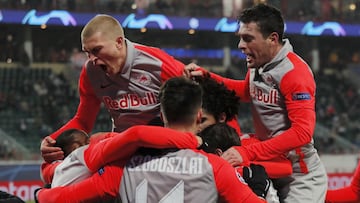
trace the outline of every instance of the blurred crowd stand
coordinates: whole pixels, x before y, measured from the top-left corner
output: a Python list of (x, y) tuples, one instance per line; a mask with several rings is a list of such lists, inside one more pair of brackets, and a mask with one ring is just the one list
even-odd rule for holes
[[(70, 118), (78, 105), (77, 82), (82, 65), (88, 59), (75, 42), (70, 43), (63, 47), (59, 48), (48, 43), (43, 47), (35, 46), (32, 64), (23, 47), (24, 37), (15, 32), (5, 29), (0, 34), (0, 129), (10, 133), (14, 138), (32, 152), (38, 153), (40, 140), (59, 127)], [(340, 43), (332, 44), (322, 50), (319, 57), (320, 67), (314, 71), (317, 84), (317, 102), (316, 107), (319, 132), (328, 136), (317, 136), (315, 143), (320, 153), (355, 153), (360, 145), (360, 80), (360, 52), (354, 49)], [(145, 15), (149, 13), (162, 13), (168, 15), (181, 16), (226, 17), (235, 18), (240, 10), (251, 5), (263, 1), (237, 0), (121, 0), (0, 0), (0, 9), (18, 9), (27, 10), (33, 8), (43, 10), (63, 9), (80, 12), (94, 12), (135, 13)], [(285, 15), (285, 20), (299, 20), (303, 21), (312, 20), (322, 21), (329, 20), (343, 22), (359, 22), (360, 0), (349, 1), (345, 0), (308, 0), (304, 1), (292, 0), (268, 0), (267, 2), (279, 7)], [(243, 59), (233, 57), (231, 63), (231, 67), (225, 67), (227, 76), (244, 78), (245, 71)], [(15, 159), (19, 158), (16, 148), (10, 146), (12, 141), (3, 139), (0, 143), (0, 159)], [(242, 132), (252, 132), (249, 108), (243, 105), (240, 110), (240, 117)], [(94, 132), (107, 130), (111, 129), (111, 123), (107, 113), (102, 109), (97, 120)], [(204, 67), (212, 63), (223, 63), (212, 59), (206, 59), (199, 62)], [(307, 43), (306, 39), (296, 44), (295, 50)], [(304, 56), (310, 65), (313, 58)], [(41, 67), (34, 67), (33, 63), (42, 63)], [(341, 140), (342, 145), (338, 145), (337, 140)], [(79, 33), (74, 32), (78, 38)]]

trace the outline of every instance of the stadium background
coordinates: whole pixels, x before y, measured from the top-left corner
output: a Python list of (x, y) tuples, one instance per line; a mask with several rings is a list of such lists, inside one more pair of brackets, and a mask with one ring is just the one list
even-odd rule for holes
[[(238, 38), (231, 29), (226, 30), (224, 25), (221, 29), (210, 27), (211, 23), (226, 19), (229, 28), (235, 23), (238, 11), (259, 2), (266, 2), (281, 9), (287, 24), (286, 36), (292, 41), (295, 52), (302, 56), (312, 67), (317, 85), (317, 123), (314, 137), (316, 146), (329, 173), (329, 186), (336, 188), (347, 184), (359, 158), (360, 134), (359, 115), (360, 107), (359, 93), (360, 48), (360, 0), (354, 0), (238, 0), (56, 0), (0, 0), (0, 189), (16, 194), (27, 200), (32, 200), (31, 193), (40, 183), (38, 169), (40, 161), (39, 146), (42, 138), (52, 132), (73, 116), (78, 103), (77, 80), (82, 63), (86, 58), (81, 51), (80, 36), (82, 25), (91, 17), (98, 13), (105, 13), (117, 16), (125, 28), (126, 37), (133, 41), (161, 48), (186, 64), (190, 62), (195, 62), (204, 67), (228, 77), (242, 79), (246, 72), (244, 57), (237, 48)], [(243, 132), (253, 132), (248, 104), (240, 104), (239, 121)], [(111, 129), (110, 117), (103, 109), (99, 115), (93, 132), (104, 131)], [(173, 27), (168, 24), (161, 25), (158, 21), (150, 21), (139, 28), (133, 25), (150, 16), (169, 19)], [(76, 25), (73, 20), (63, 21), (56, 11), (63, 11), (71, 16), (80, 16)], [(44, 23), (36, 24), (35, 20), (47, 15), (51, 17)], [(125, 24), (125, 19), (136, 16), (132, 23)], [(312, 22), (310, 30), (300, 29)], [(190, 25), (182, 26), (184, 18)]]

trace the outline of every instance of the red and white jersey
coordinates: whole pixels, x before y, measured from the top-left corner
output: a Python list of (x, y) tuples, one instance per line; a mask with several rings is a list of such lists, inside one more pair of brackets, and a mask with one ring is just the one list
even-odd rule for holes
[(70, 185), (81, 181), (87, 178), (103, 166), (114, 161), (127, 159), (140, 147), (167, 148), (196, 148), (198, 144), (196, 137), (191, 133), (180, 132), (167, 128), (155, 126), (143, 126), (139, 125), (130, 128), (121, 133), (106, 133), (100, 138), (91, 139), (90, 144), (76, 149), (61, 162), (55, 162), (51, 164), (47, 163), (42, 163), (41, 172), (44, 182), (53, 186), (51, 187)]
[[(287, 177), (291, 175), (293, 171), (292, 170), (292, 165), (291, 161), (287, 159), (284, 155), (281, 155), (277, 157), (270, 160), (262, 161), (245, 161), (240, 165), (243, 166), (250, 166), (251, 163), (256, 164), (262, 165), (270, 178), (273, 179)], [(257, 139), (255, 134), (242, 134), (241, 139), (241, 146), (245, 146), (260, 142), (258, 138)]]
[(289, 41), (285, 38), (283, 47), (275, 57), (261, 68), (248, 70), (245, 80), (237, 80), (227, 79), (211, 73), (212, 77), (219, 81), (221, 81), (230, 89), (234, 90), (242, 101), (250, 101), (255, 131), (256, 135), (262, 142), (242, 147), (237, 147), (244, 160), (269, 160), (277, 157), (282, 154), (288, 157), (293, 162), (293, 171), (296, 172), (306, 173), (322, 164), (313, 145), (313, 134), (316, 122), (315, 105), (315, 96), (316, 86), (312, 72), (308, 65), (297, 55), (293, 51), (293, 49)]
[(91, 176), (92, 174), (88, 168), (87, 167), (84, 158), (84, 150), (86, 150), (88, 146), (87, 145), (79, 148), (78, 148), (68, 155), (61, 163), (57, 165), (55, 169), (53, 178), (51, 183), (51, 187), (54, 187), (70, 185), (81, 181)]
[(349, 186), (342, 188), (334, 190), (328, 190), (326, 196), (326, 203), (356, 203), (360, 202), (360, 163), (359, 163)]
[(174, 203), (191, 202), (217, 202), (240, 203), (244, 202), (261, 203), (266, 202), (253, 193), (233, 167), (223, 159), (213, 154), (208, 154), (202, 151), (185, 149), (166, 153), (160, 156), (138, 155), (134, 156), (127, 162), (119, 162), (106, 166), (101, 169), (91, 177), (79, 183), (64, 187), (59, 187), (51, 189), (43, 189), (38, 194), (39, 202), (45, 203), (49, 202), (98, 202), (103, 199), (116, 198), (120, 196), (123, 202), (170, 202)]
[(64, 130), (70, 128), (76, 128), (81, 129), (88, 133), (92, 130), (93, 126), (102, 103), (111, 115), (114, 131), (120, 132), (134, 125), (145, 125), (149, 123), (159, 116), (160, 109), (158, 99), (159, 89), (163, 82), (172, 77), (181, 76), (185, 65), (158, 48), (146, 46), (134, 43), (128, 40), (125, 40), (127, 47), (127, 56), (125, 64), (120, 73), (114, 76), (108, 76), (99, 66), (95, 66), (89, 60), (84, 66), (80, 75), (79, 84), (79, 88), (80, 102), (75, 116), (66, 124), (60, 129), (52, 134), (51, 137), (55, 138)]

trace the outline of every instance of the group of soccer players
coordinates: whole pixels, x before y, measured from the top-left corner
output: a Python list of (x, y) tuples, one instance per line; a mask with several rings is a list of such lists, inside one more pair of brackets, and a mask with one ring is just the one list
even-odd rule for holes
[[(294, 52), (289, 40), (284, 38), (284, 21), (279, 10), (267, 5), (259, 4), (241, 12), (239, 19), (240, 27), (237, 33), (240, 40), (238, 46), (246, 56), (248, 73), (243, 81), (224, 78), (194, 64), (185, 65), (159, 49), (135, 43), (125, 38), (123, 29), (116, 19), (107, 15), (97, 15), (86, 24), (81, 33), (82, 46), (89, 59), (84, 65), (79, 80), (80, 102), (75, 116), (61, 128), (43, 140), (40, 149), (45, 162), (42, 166), (43, 180), (51, 184), (51, 189), (42, 188), (35, 193), (38, 202), (94, 202), (119, 199), (123, 202), (232, 202), (290, 202), (313, 203), (324, 202), (327, 190), (327, 176), (313, 143), (313, 136), (315, 125), (315, 82), (310, 67)], [(237, 121), (237, 101), (250, 102), (255, 130), (254, 134), (242, 134)], [(101, 133), (87, 137), (94, 125), (102, 102), (107, 109), (113, 121), (113, 133)], [(226, 89), (224, 94), (213, 100), (208, 98), (218, 88)], [(267, 196), (271, 184), (276, 188), (276, 196)], [(209, 134), (228, 134), (217, 140)], [(216, 154), (210, 154), (198, 149), (199, 145), (206, 151)], [(59, 165), (53, 163), (57, 160), (64, 160)], [(221, 146), (225, 140), (229, 140), (225, 147)], [(222, 105), (215, 105), (217, 101), (223, 101)], [(64, 137), (70, 139), (59, 144)], [(160, 125), (165, 127), (156, 127), (147, 125)], [(239, 139), (233, 137), (235, 131)]]

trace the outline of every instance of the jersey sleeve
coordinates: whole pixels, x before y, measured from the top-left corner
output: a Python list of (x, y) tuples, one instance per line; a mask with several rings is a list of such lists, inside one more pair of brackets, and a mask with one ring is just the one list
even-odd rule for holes
[(296, 127), (292, 127), (286, 131), (281, 134), (270, 139), (249, 145), (245, 146), (235, 146), (234, 148), (238, 150), (242, 157), (244, 161), (260, 161), (271, 160), (292, 150), (298, 148), (311, 141), (311, 136), (307, 134), (303, 134), (296, 131)]
[(37, 197), (40, 203), (52, 203), (56, 202), (69, 203), (74, 203), (87, 202), (92, 203), (101, 202), (104, 200), (108, 200), (113, 199), (117, 197), (119, 193), (119, 186), (123, 171), (123, 166), (125, 162), (114, 165), (109, 165), (103, 168), (94, 174), (90, 177), (78, 183), (66, 186), (52, 188), (50, 189), (44, 189), (40, 190)]
[(89, 134), (93, 127), (96, 120), (96, 117), (99, 111), (101, 106), (100, 107), (101, 102), (96, 96), (92, 89), (91, 84), (87, 76), (85, 67), (83, 67), (80, 75), (79, 84), (79, 89), (80, 101), (78, 106), (77, 111), (72, 119), (68, 121), (65, 125), (50, 135), (55, 140), (65, 129), (75, 128), (83, 130)]
[(56, 161), (51, 163), (45, 162), (42, 163), (40, 169), (41, 169), (40, 171), (41, 179), (43, 180), (44, 184), (51, 184), (52, 180), (54, 175), (55, 169), (61, 162), (62, 161)]
[(213, 168), (216, 187), (217, 187), (219, 194), (221, 200), (228, 203), (240, 203), (244, 202), (261, 203), (267, 202), (263, 199), (259, 198), (256, 194), (252, 192), (251, 188), (247, 185), (235, 168), (233, 167), (221, 158), (215, 155), (211, 154), (207, 154), (209, 162), (210, 162)]
[(228, 89), (233, 90), (234, 90), (237, 96), (239, 96), (241, 101), (245, 102), (249, 102), (250, 101), (249, 86), (249, 82), (248, 84), (249, 78), (249, 73), (247, 73), (245, 80), (238, 80), (226, 78), (223, 77), (214, 73), (210, 73), (211, 78), (215, 79), (216, 81), (224, 83), (224, 84)]
[(196, 138), (193, 134), (180, 132), (167, 128), (157, 126), (153, 126), (137, 125), (139, 126), (134, 126), (121, 133), (110, 133), (116, 135), (94, 145), (90, 144), (88, 148), (84, 153), (85, 161), (90, 171), (95, 171), (102, 166), (113, 161), (121, 159), (125, 159), (132, 155), (140, 147), (163, 148), (189, 148), (194, 149), (198, 147), (198, 142)]
[(328, 190), (326, 196), (326, 203), (355, 203), (360, 202), (360, 162), (357, 167), (351, 182), (350, 185), (343, 188), (338, 189), (334, 190)]
[[(267, 173), (270, 178), (277, 178), (286, 177), (292, 174), (292, 165), (291, 161), (287, 159), (284, 155), (279, 155), (279, 156), (267, 161), (254, 161), (244, 162), (243, 165), (248, 166), (250, 166), (250, 163), (258, 164), (264, 166), (265, 169)], [(243, 136), (241, 140), (241, 144), (244, 146), (260, 142), (256, 137), (254, 134), (247, 134)]]
[(250, 164), (251, 163), (261, 165), (264, 167), (269, 177), (273, 179), (286, 177), (291, 175), (293, 171), (292, 169), (292, 165), (291, 161), (285, 158), (277, 158), (267, 161), (253, 161), (248, 164), (249, 166)]

